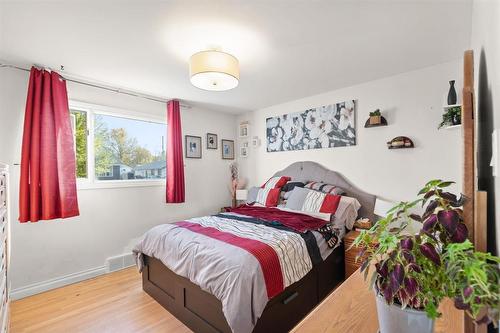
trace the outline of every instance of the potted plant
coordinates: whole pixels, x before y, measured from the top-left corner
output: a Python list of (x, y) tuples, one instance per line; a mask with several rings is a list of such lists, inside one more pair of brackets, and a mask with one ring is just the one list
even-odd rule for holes
[[(437, 308), (444, 298), (453, 298), (455, 307), (464, 310), (479, 323), (497, 323), (499, 319), (500, 297), (500, 259), (490, 254), (475, 251), (471, 242), (467, 239), (468, 231), (462, 219), (464, 198), (456, 196), (445, 189), (454, 182), (431, 180), (419, 193), (419, 198), (412, 202), (401, 202), (387, 212), (387, 216), (376, 223), (371, 229), (362, 231), (353, 244), (362, 248), (357, 258), (365, 258), (361, 267), (366, 279), (370, 268), (370, 264), (374, 264), (370, 285), (375, 291), (380, 330), (381, 333), (414, 332), (422, 333), (433, 332), (434, 320), (441, 315)], [(417, 223), (421, 228), (418, 234), (409, 233), (409, 225)], [(421, 203), (424, 213), (420, 215), (413, 212)]]
[(369, 113), (370, 118), (369, 121), (370, 125), (374, 125), (382, 123), (381, 122), (381, 113), (379, 109)]
[(443, 127), (457, 125), (461, 124), (461, 107), (459, 106), (455, 106), (457, 107), (452, 107), (447, 109), (447, 110), (443, 115), (442, 117), (443, 119), (438, 128), (439, 130)]

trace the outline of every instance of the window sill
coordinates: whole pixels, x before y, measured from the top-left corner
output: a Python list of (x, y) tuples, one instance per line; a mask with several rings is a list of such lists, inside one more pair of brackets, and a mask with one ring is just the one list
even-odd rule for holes
[(77, 190), (82, 190), (103, 189), (119, 188), (138, 187), (156, 187), (165, 186), (165, 180), (156, 180), (144, 181), (105, 181), (87, 182), (83, 181), (79, 182), (77, 180)]

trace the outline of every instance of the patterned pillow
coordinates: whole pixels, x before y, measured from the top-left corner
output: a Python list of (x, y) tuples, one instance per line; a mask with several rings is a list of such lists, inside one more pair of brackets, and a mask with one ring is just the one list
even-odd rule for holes
[(320, 182), (309, 182), (303, 187), (310, 189), (318, 191), (325, 193), (336, 195), (341, 195), (345, 194), (345, 191), (341, 188), (334, 185), (332, 185)]
[(255, 202), (265, 206), (268, 207), (276, 207), (278, 203), (280, 192), (280, 188), (274, 188), (276, 189), (268, 188), (262, 188), (258, 191)]
[(295, 210), (299, 210), (309, 212), (318, 212), (325, 213), (334, 214), (338, 208), (341, 197), (340, 195), (336, 195), (324, 193), (309, 189), (296, 187), (292, 192), (286, 203), (286, 208)]
[(279, 177), (274, 177), (270, 178), (267, 182), (262, 185), (261, 188), (280, 188), (284, 186), (291, 178), (286, 176), (283, 176)]

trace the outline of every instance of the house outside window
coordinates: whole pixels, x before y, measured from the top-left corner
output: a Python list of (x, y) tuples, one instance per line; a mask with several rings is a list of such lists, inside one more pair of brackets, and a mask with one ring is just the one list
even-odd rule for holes
[(136, 113), (83, 103), (70, 101), (70, 115), (71, 123), (74, 134), (78, 184), (80, 189), (99, 187), (163, 185), (166, 177), (166, 125), (163, 116), (151, 117)]

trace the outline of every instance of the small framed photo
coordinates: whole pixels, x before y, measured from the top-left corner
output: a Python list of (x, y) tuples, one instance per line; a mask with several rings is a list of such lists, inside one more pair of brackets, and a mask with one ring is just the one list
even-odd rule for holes
[(228, 159), (232, 160), (235, 158), (234, 151), (234, 141), (232, 140), (227, 140), (223, 139), (221, 140), (222, 144), (222, 159)]
[(241, 123), (239, 129), (239, 137), (242, 138), (247, 138), (249, 135), (249, 124), (247, 123)]
[(256, 136), (255, 135), (252, 139), (252, 147), (255, 148), (259, 147), (260, 145), (260, 139)]
[(218, 149), (218, 141), (217, 136), (216, 134), (208, 133), (207, 134), (207, 149)]
[(248, 147), (242, 146), (244, 147), (240, 147), (240, 157), (245, 158), (249, 157), (248, 156)]
[(202, 141), (201, 137), (195, 136), (186, 135), (185, 138), (185, 152), (186, 158), (201, 158), (202, 156)]

